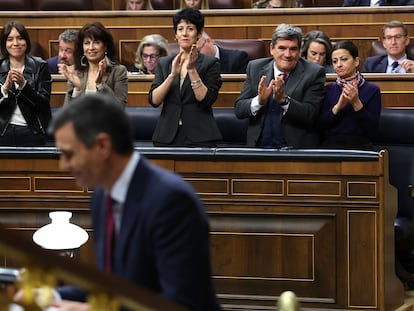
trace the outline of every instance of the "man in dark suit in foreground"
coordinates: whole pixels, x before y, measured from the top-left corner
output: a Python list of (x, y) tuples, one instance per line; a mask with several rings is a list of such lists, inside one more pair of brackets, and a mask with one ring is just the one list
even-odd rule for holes
[(247, 65), (249, 60), (248, 58), (248, 54), (244, 51), (232, 49), (226, 49), (214, 44), (214, 40), (204, 31), (197, 43), (197, 47), (201, 53), (214, 57), (219, 58), (220, 68), (220, 73), (225, 74), (245, 74)]
[[(168, 299), (187, 307), (191, 310), (210, 311), (220, 310), (212, 284), (210, 264), (209, 224), (203, 205), (191, 187), (177, 175), (151, 164), (144, 156), (134, 151), (132, 135), (128, 117), (120, 106), (112, 102), (108, 96), (94, 94), (81, 97), (69, 105), (65, 106), (52, 122), (50, 132), (54, 134), (57, 148), (61, 151), (60, 168), (73, 174), (79, 186), (94, 189), (91, 204), (91, 211), (94, 234), (94, 245), (98, 268), (113, 274), (158, 293)], [(57, 305), (63, 310), (68, 310), (71, 306), (79, 310), (87, 310), (87, 303), (63, 301)], [(113, 219), (115, 233), (111, 252), (106, 236), (109, 232), (108, 219)], [(75, 296), (81, 292), (66, 288), (60, 292), (63, 298)], [(106, 202), (109, 195), (112, 200), (112, 211), (106, 214)]]
[(235, 113), (238, 118), (249, 118), (250, 122), (247, 133), (247, 146), (267, 148), (311, 148), (317, 146), (319, 141), (315, 126), (323, 101), (325, 93), (324, 83), (326, 79), (325, 70), (322, 66), (304, 59), (300, 57), (300, 50), (302, 39), (302, 32), (300, 28), (285, 24), (280, 24), (273, 32), (270, 47), (270, 53), (272, 57), (253, 60), (249, 62), (246, 72), (246, 78), (240, 95), (235, 102)]
[(392, 21), (383, 26), (382, 35), (382, 44), (386, 51), (386, 55), (374, 56), (368, 57), (365, 61), (362, 72), (385, 73), (410, 73), (414, 72), (414, 61), (412, 56), (407, 54), (406, 49), (410, 42), (410, 39), (406, 25), (399, 21)]

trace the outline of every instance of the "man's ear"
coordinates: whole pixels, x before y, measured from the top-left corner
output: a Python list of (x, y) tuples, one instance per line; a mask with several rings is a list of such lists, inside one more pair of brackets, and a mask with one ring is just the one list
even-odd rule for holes
[(106, 158), (110, 157), (109, 156), (112, 152), (112, 141), (110, 136), (106, 133), (98, 133), (95, 140), (95, 147), (98, 148), (99, 152)]

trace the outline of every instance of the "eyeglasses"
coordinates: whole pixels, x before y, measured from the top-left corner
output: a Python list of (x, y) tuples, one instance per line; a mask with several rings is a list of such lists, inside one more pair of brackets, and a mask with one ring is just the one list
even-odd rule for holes
[(151, 60), (155, 60), (160, 56), (156, 54), (142, 54), (142, 58), (145, 59), (150, 58)]
[(393, 39), (397, 40), (398, 41), (403, 39), (407, 36), (402, 34), (396, 34), (398, 35), (390, 36), (384, 36), (384, 40), (391, 41)]

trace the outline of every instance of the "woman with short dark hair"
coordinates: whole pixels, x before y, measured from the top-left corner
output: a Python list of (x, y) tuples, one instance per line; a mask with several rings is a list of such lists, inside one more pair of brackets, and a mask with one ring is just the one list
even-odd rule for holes
[(196, 44), (202, 34), (204, 25), (204, 17), (199, 10), (188, 8), (176, 13), (173, 18), (173, 25), (175, 32), (175, 37), (180, 49), (178, 54), (170, 55), (159, 59), (155, 73), (155, 77), (151, 86), (149, 94), (149, 103), (155, 107), (162, 105), (162, 111), (153, 136), (153, 143), (157, 146), (184, 146), (215, 147), (222, 136), (213, 115), (212, 106), (216, 100), (222, 83), (220, 72), (220, 65), (217, 58), (199, 53)]

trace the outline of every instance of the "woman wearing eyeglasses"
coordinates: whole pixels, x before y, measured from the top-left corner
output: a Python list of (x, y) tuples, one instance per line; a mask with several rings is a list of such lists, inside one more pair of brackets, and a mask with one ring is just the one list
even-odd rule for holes
[(144, 37), (141, 41), (137, 49), (135, 63), (130, 69), (128, 70), (134, 74), (154, 74), (157, 63), (160, 57), (168, 56), (169, 52), (169, 49), (167, 41), (163, 36), (156, 34), (152, 34)]
[(178, 54), (170, 55), (159, 59), (155, 72), (155, 76), (149, 92), (149, 103), (154, 107), (162, 106), (162, 110), (153, 135), (153, 143), (157, 146), (215, 147), (222, 136), (213, 115), (212, 106), (216, 100), (222, 82), (220, 72), (220, 65), (217, 58), (199, 53), (196, 44), (202, 34), (204, 25), (204, 17), (201, 12), (190, 8), (186, 8), (176, 13), (173, 18), (175, 37), (180, 49)]

